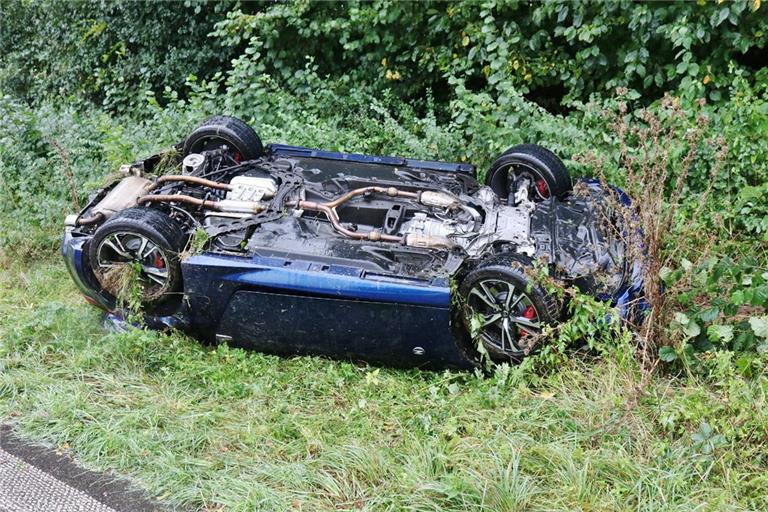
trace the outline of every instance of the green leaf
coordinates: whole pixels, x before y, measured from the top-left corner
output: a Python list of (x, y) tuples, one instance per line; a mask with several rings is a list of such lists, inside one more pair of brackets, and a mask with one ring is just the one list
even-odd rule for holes
[(701, 333), (701, 329), (699, 325), (694, 321), (690, 321), (684, 328), (683, 330), (687, 337), (692, 338), (697, 336)]
[(733, 326), (727, 325), (710, 325), (707, 329), (707, 335), (710, 340), (714, 342), (721, 341), (726, 343), (730, 342), (733, 338), (734, 334), (734, 330)]
[(689, 324), (690, 320), (688, 316), (684, 313), (680, 312), (676, 312), (674, 316), (674, 322), (682, 326), (685, 326)]
[(720, 312), (717, 307), (712, 307), (704, 310), (700, 313), (699, 318), (704, 322), (712, 322), (718, 318)]
[(718, 19), (717, 24), (718, 25), (725, 21), (728, 17), (730, 13), (730, 11), (728, 7), (724, 7), (719, 11), (718, 15)]
[(674, 348), (667, 346), (663, 346), (659, 351), (659, 357), (662, 361), (667, 362), (672, 362), (678, 359), (677, 353)]
[(768, 316), (764, 316), (760, 317), (749, 317), (749, 323), (755, 335), (760, 338), (768, 339)]
[(747, 376), (751, 376), (752, 371), (752, 365), (755, 357), (748, 355), (743, 355), (735, 361), (735, 365), (737, 369), (742, 375)]

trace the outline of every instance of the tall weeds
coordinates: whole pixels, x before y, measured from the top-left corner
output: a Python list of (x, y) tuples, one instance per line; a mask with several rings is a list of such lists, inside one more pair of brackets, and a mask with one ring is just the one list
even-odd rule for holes
[(63, 173), (65, 174), (73, 207), (78, 211), (82, 209), (77, 192), (77, 187), (68, 152), (64, 146), (57, 140), (50, 140), (50, 144), (58, 156), (61, 161)]
[[(604, 111), (614, 131), (618, 150), (613, 165), (606, 165), (605, 159), (594, 155), (581, 155), (580, 159), (594, 167), (602, 183), (619, 182), (632, 201), (632, 208), (623, 208), (617, 192), (608, 201), (609, 214), (621, 216), (621, 225), (630, 227), (622, 233), (629, 251), (629, 261), (641, 263), (644, 273), (643, 300), (634, 306), (641, 311), (634, 326), (638, 336), (641, 362), (646, 369), (655, 366), (657, 350), (662, 346), (675, 344), (675, 332), (669, 329), (676, 307), (676, 297), (691, 290), (692, 280), (684, 277), (671, 284), (663, 284), (663, 276), (671, 269), (683, 266), (688, 273), (710, 255), (717, 239), (715, 228), (720, 220), (704, 216), (713, 184), (727, 154), (727, 145), (721, 137), (706, 137), (709, 120), (703, 111), (704, 101), (700, 101), (693, 112), (685, 110), (677, 98), (667, 95), (656, 109), (643, 108), (631, 113), (620, 91), (616, 109)], [(703, 190), (695, 190), (688, 185), (688, 178), (693, 165), (708, 167), (709, 182)], [(690, 208), (691, 203), (697, 205), (684, 216), (679, 215), (682, 207)], [(618, 169), (617, 176), (606, 176), (613, 169)]]

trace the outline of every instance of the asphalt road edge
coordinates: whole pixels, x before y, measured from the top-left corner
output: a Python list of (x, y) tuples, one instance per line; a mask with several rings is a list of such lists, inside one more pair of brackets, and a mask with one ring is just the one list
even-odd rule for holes
[(87, 470), (77, 465), (70, 455), (60, 453), (53, 449), (23, 439), (14, 432), (12, 426), (3, 423), (0, 427), (0, 448), (10, 454), (71, 487), (76, 489), (118, 512), (166, 512), (174, 509), (160, 503), (126, 479), (103, 473)]

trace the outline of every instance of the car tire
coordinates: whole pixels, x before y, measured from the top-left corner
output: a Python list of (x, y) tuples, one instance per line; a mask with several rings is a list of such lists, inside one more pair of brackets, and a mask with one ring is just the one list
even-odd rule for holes
[(481, 343), (493, 362), (517, 362), (535, 350), (540, 341), (536, 339), (545, 325), (557, 322), (561, 317), (561, 306), (556, 297), (531, 278), (532, 263), (530, 259), (521, 255), (499, 255), (479, 263), (465, 275), (459, 287), (461, 302), (461, 317), (465, 327), (476, 347)]
[(219, 149), (225, 146), (230, 149), (236, 161), (254, 160), (264, 155), (264, 148), (261, 140), (254, 130), (246, 123), (238, 118), (227, 116), (214, 116), (201, 123), (185, 140), (183, 152), (184, 156), (193, 153), (200, 153), (207, 150)]
[(572, 180), (563, 162), (552, 152), (540, 146), (533, 144), (524, 144), (515, 146), (507, 150), (494, 161), (486, 174), (485, 183), (503, 200), (509, 200), (511, 180), (527, 175), (533, 178), (529, 195), (534, 201), (541, 201), (553, 197), (561, 198), (572, 190)]
[(180, 254), (185, 248), (188, 238), (181, 224), (160, 210), (146, 207), (135, 207), (121, 211), (100, 226), (89, 243), (88, 254), (91, 268), (103, 290), (116, 304), (126, 297), (118, 298), (125, 285), (119, 273), (124, 264), (138, 265), (137, 273), (141, 288), (140, 303), (145, 312), (155, 314), (169, 314), (177, 308), (181, 301), (182, 279), (180, 261)]

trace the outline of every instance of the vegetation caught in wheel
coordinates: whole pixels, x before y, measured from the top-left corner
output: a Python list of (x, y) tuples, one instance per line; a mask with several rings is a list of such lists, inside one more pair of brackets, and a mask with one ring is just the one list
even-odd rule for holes
[(481, 344), (495, 362), (520, 360), (534, 350), (546, 325), (557, 320), (560, 314), (557, 300), (526, 275), (526, 268), (531, 269), (529, 261), (517, 255), (507, 255), (493, 258), (480, 264), (465, 277), (459, 289), (462, 300), (462, 319), (474, 342)]
[(127, 292), (138, 296), (132, 298), (151, 310), (159, 312), (178, 301), (181, 288), (181, 273), (179, 255), (184, 248), (188, 237), (179, 224), (162, 211), (144, 207), (138, 207), (124, 210), (110, 219), (97, 229), (89, 246), (89, 258), (92, 270), (103, 289), (117, 301), (124, 299)]

